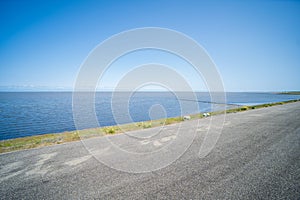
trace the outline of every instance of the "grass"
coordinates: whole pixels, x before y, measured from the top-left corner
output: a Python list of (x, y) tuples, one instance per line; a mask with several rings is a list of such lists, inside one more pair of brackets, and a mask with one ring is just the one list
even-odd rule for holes
[[(78, 141), (82, 139), (107, 135), (117, 134), (122, 133), (128, 131), (139, 130), (144, 129), (177, 123), (184, 121), (183, 117), (175, 117), (173, 118), (162, 119), (156, 120), (127, 124), (116, 126), (112, 126), (100, 128), (87, 129), (83, 130), (72, 131), (60, 133), (46, 134), (26, 137), (0, 141), (0, 153), (9, 152), (13, 151), (33, 148), (58, 144), (74, 141)], [(226, 113), (233, 113), (256, 109), (273, 106), (280, 105), (300, 101), (300, 100), (292, 100), (283, 102), (264, 104), (252, 106), (244, 106), (232, 109), (226, 110)], [(198, 114), (190, 115), (191, 119), (196, 119), (203, 118), (203, 114)], [(210, 116), (211, 115), (225, 114), (225, 111), (218, 111), (214, 112), (210, 112)]]
[(182, 117), (177, 117), (173, 118), (169, 118), (165, 119), (164, 124), (167, 125), (176, 123), (184, 121)]
[(115, 134), (117, 129), (114, 127), (104, 127), (103, 129), (104, 133), (109, 134)]

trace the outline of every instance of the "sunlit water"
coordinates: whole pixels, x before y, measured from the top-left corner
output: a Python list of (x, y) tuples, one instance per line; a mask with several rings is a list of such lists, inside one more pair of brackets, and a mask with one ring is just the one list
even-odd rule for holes
[[(74, 130), (76, 129), (73, 119), (72, 106), (72, 92), (0, 92), (0, 140), (15, 138), (34, 135), (50, 133), (55, 133)], [(197, 102), (197, 109), (195, 109), (195, 103), (191, 101), (190, 103), (179, 100), (175, 94), (164, 92), (142, 92), (134, 93), (128, 101), (123, 99), (121, 95), (116, 95), (113, 104), (115, 113), (112, 112), (112, 93), (108, 92), (96, 92), (95, 105), (96, 115), (100, 126), (104, 126), (117, 125), (116, 121), (123, 123), (135, 122), (168, 117), (174, 117), (189, 114), (211, 111), (211, 104), (207, 103)], [(252, 105), (266, 103), (283, 101), (295, 99), (299, 99), (300, 96), (294, 95), (282, 95), (271, 93), (227, 93), (227, 103), (231, 104), (246, 105)], [(197, 100), (202, 101), (211, 101), (209, 93), (197, 93)], [(127, 106), (129, 111), (128, 115), (122, 112)], [(187, 99), (191, 98), (190, 94), (186, 94)], [(181, 105), (187, 105), (182, 111)], [(87, 123), (86, 128), (90, 127), (87, 118)], [(82, 103), (84, 110), (84, 101)]]

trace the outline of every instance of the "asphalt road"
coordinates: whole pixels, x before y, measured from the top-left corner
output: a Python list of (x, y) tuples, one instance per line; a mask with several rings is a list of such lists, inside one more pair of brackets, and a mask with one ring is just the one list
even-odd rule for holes
[[(209, 122), (208, 118), (200, 120), (200, 128), (198, 127), (196, 137), (191, 145), (180, 158), (161, 169), (144, 173), (133, 173), (123, 172), (109, 167), (90, 154), (81, 142), (76, 142), (48, 147), (2, 154), (0, 156), (0, 199), (7, 199), (300, 199), (300, 102), (227, 115), (222, 134), (213, 150), (204, 158), (198, 158), (199, 147), (203, 141)], [(153, 140), (149, 139), (137, 148), (141, 151), (157, 147), (175, 138), (172, 131), (178, 125), (172, 125), (164, 128), (163, 132), (169, 133), (163, 138)], [(113, 151), (106, 155), (110, 158), (115, 158), (115, 162), (119, 162), (121, 166), (131, 166), (133, 161), (120, 159), (118, 153)], [(198, 121), (188, 121), (181, 124), (184, 130), (193, 129)], [(124, 136), (118, 135), (112, 137), (124, 143)], [(157, 129), (148, 129), (151, 133)], [(133, 147), (127, 144), (128, 150)], [(97, 141), (93, 138), (90, 142)]]

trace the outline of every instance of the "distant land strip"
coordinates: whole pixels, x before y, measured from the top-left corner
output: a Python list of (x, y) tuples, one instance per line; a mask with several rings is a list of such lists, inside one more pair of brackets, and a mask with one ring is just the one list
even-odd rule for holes
[(300, 91), (285, 91), (287, 92), (281, 92), (277, 94), (290, 95), (300, 95)]

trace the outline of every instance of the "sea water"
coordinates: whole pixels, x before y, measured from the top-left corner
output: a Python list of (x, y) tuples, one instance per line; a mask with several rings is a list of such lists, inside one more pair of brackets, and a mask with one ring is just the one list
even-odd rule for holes
[[(72, 99), (72, 92), (0, 92), (0, 140), (50, 133), (60, 133), (58, 132), (77, 130), (73, 120)], [(177, 93), (165, 92), (138, 92), (130, 94), (130, 99), (122, 98), (122, 94), (113, 96), (112, 92), (97, 92), (95, 95), (95, 112), (98, 122), (98, 126), (109, 126), (121, 123), (126, 123), (143, 121), (168, 117), (173, 117), (196, 113), (212, 111), (212, 104), (208, 103), (211, 99), (209, 93), (205, 92), (196, 93), (197, 107), (195, 109), (195, 101), (185, 101), (191, 99), (191, 94), (186, 93), (185, 100), (179, 99)], [(226, 101), (228, 104), (241, 105), (252, 105), (290, 100), (300, 98), (300, 96), (294, 95), (282, 95), (274, 93), (246, 93), (240, 92), (238, 93), (226, 93)], [(86, 128), (93, 128), (94, 125), (89, 126), (87, 118), (87, 124)], [(180, 106), (185, 105), (184, 109)], [(84, 110), (84, 102), (82, 102)]]

